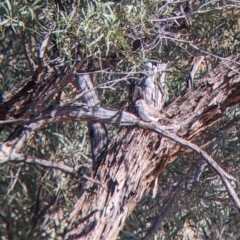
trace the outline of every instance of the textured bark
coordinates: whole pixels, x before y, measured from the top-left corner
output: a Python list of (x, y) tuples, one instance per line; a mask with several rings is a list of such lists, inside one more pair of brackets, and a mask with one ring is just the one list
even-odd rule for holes
[[(120, 230), (122, 229), (125, 220), (139, 201), (145, 192), (150, 190), (151, 183), (162, 172), (166, 165), (175, 160), (178, 155), (184, 151), (179, 145), (167, 139), (156, 134), (137, 127), (123, 127), (110, 144), (106, 158), (101, 164), (95, 174), (96, 178), (101, 184), (87, 182), (86, 190), (76, 204), (66, 223), (67, 227), (65, 234), (64, 239), (116, 239)], [(179, 125), (178, 135), (192, 141), (201, 136), (201, 133), (205, 131), (214, 124), (222, 119), (224, 110), (228, 107), (232, 106), (240, 101), (240, 77), (238, 73), (240, 70), (240, 66), (232, 62), (230, 69), (221, 64), (211, 73), (198, 83), (198, 88), (189, 90), (184, 96), (178, 98), (164, 110), (165, 114), (171, 118), (172, 123), (167, 123), (163, 121), (161, 125)], [(234, 60), (239, 63), (239, 54)]]
[(8, 92), (5, 92), (3, 96), (3, 101), (0, 102), (0, 120), (13, 119), (22, 117), (26, 118), (30, 118), (30, 116), (37, 115), (42, 111), (49, 101), (56, 94), (64, 88), (67, 84), (75, 79), (75, 71), (80, 69), (84, 62), (84, 60), (75, 65), (71, 71), (70, 70), (68, 74), (64, 74), (62, 70), (51, 67), (47, 65), (40, 65), (38, 68), (30, 78), (23, 81), (21, 85), (19, 85), (15, 88)]
[[(89, 122), (88, 123), (89, 135), (91, 146), (92, 155), (93, 169), (95, 171), (99, 164), (105, 156), (106, 151), (107, 149), (108, 139), (108, 135), (107, 130), (105, 124), (97, 122), (91, 122), (93, 121)], [(78, 76), (75, 81), (76, 88), (83, 92), (87, 91), (84, 95), (84, 100), (88, 107), (95, 107), (99, 106), (99, 101), (96, 92), (92, 83), (89, 75), (84, 75), (82, 76)]]
[[(151, 183), (157, 178), (167, 164), (176, 159), (176, 157), (186, 149), (173, 142), (152, 132), (147, 131), (138, 127), (131, 126), (122, 128), (110, 144), (106, 156), (94, 173), (95, 181), (89, 181), (86, 185), (85, 190), (73, 209), (65, 223), (66, 229), (64, 239), (116, 239), (120, 230), (123, 226), (126, 218), (140, 200), (142, 196), (145, 192), (150, 190)], [(240, 85), (239, 66), (231, 62), (231, 70), (222, 64), (198, 83), (198, 88), (189, 90), (184, 96), (180, 97), (164, 109), (163, 115), (169, 117), (170, 121), (160, 121), (161, 125), (178, 127), (177, 135), (192, 141), (200, 137), (202, 133), (222, 118), (225, 109), (240, 102)], [(27, 126), (19, 127), (8, 139), (2, 147), (2, 150), (19, 150), (23, 143), (28, 137), (31, 131), (39, 127), (40, 121), (37, 123), (32, 123)], [(127, 123), (127, 120), (135, 116), (126, 112), (118, 113), (113, 111), (97, 108), (92, 110), (98, 117), (93, 119), (98, 119), (104, 123), (120, 123), (123, 118)], [(56, 119), (61, 111), (69, 111), (72, 113), (65, 118), (61, 115), (65, 119), (75, 119), (82, 111), (83, 120), (92, 121), (89, 117), (90, 109), (82, 109), (79, 107), (64, 107), (49, 115)], [(234, 60), (239, 63), (239, 54)], [(148, 88), (151, 84), (143, 86)]]

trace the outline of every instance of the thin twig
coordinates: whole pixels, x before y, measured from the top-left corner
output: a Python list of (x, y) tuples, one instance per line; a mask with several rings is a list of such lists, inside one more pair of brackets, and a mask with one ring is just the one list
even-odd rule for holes
[(34, 164), (45, 167), (52, 168), (56, 169), (69, 174), (73, 174), (77, 171), (73, 168), (66, 165), (54, 162), (50, 162), (49, 160), (42, 159), (34, 157), (26, 156), (26, 155), (14, 152), (11, 152), (8, 156), (7, 155), (5, 160), (1, 159), (1, 163), (10, 162), (8, 161), (15, 162), (22, 162), (27, 163)]
[(100, 185), (103, 189), (107, 190), (107, 187), (105, 185), (98, 181), (85, 175), (84, 175), (81, 177), (96, 184)]

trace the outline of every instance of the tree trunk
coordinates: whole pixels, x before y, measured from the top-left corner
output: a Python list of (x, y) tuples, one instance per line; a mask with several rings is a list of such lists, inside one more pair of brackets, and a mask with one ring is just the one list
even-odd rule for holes
[[(184, 152), (184, 148), (170, 140), (138, 127), (123, 127), (112, 141), (108, 149), (107, 155), (96, 170), (93, 176), (95, 182), (88, 182), (82, 195), (78, 201), (65, 224), (67, 227), (65, 234), (64, 239), (87, 239), (91, 240), (104, 239), (116, 239), (125, 222), (126, 218), (131, 212), (140, 200), (144, 193), (151, 189), (151, 185), (154, 181), (164, 169), (166, 165), (175, 160), (178, 155)], [(175, 134), (191, 141), (196, 140), (201, 137), (201, 133), (205, 131), (221, 119), (226, 108), (234, 105), (240, 101), (240, 75), (239, 77), (240, 66), (233, 62), (239, 62), (239, 55), (231, 60), (231, 69), (227, 68), (224, 64), (220, 64), (216, 69), (198, 83), (198, 88), (189, 90), (184, 96), (178, 98), (166, 108), (164, 110), (166, 116), (170, 117), (170, 122), (161, 121), (161, 125), (170, 126), (176, 125), (179, 129)]]

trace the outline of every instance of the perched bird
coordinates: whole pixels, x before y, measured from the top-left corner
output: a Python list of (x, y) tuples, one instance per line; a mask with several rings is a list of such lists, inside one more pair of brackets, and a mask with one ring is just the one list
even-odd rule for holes
[(144, 121), (149, 122), (156, 122), (161, 119), (160, 112), (156, 109), (146, 104), (146, 102), (142, 99), (136, 101), (135, 105), (137, 108), (138, 114), (140, 118)]

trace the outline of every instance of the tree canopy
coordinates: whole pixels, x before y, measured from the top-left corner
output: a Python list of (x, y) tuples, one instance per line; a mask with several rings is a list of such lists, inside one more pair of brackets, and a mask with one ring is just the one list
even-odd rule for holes
[[(1, 165), (0, 198), (0, 236), (5, 239), (124, 239), (239, 239), (239, 233), (239, 182), (239, 105), (240, 97), (239, 56), (240, 32), (239, 25), (240, 1), (204, 1), (124, 0), (120, 1), (82, 0), (5, 0), (0, 3), (0, 158)], [(137, 99), (143, 99), (163, 117), (157, 124), (141, 121), (134, 105)]]

